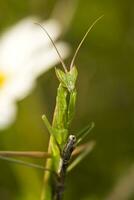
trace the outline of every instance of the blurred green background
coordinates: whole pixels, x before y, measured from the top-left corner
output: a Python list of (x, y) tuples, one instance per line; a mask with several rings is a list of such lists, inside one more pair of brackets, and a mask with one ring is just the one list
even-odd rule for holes
[[(77, 84), (78, 94), (76, 114), (71, 129), (72, 133), (76, 132), (90, 121), (95, 121), (95, 127), (92, 135), (87, 139), (95, 139), (97, 144), (92, 153), (85, 159), (68, 175), (65, 196), (65, 200), (99, 200), (107, 198), (121, 176), (126, 173), (134, 162), (134, 90), (133, 92), (134, 83), (134, 1), (116, 0), (103, 1), (95, 0), (79, 0), (72, 20), (68, 29), (62, 37), (66, 41), (70, 44), (73, 50), (75, 50), (84, 33), (94, 20), (101, 15), (104, 14), (103, 18), (92, 30), (81, 49), (75, 63), (78, 67), (79, 75)], [(41, 119), (41, 115), (45, 112), (51, 120), (55, 104), (55, 99), (58, 82), (55, 76), (54, 69), (52, 69), (39, 78), (35, 89), (29, 96), (22, 101), (18, 102), (19, 112), (15, 123), (7, 130), (0, 132), (0, 150), (41, 150), (46, 151), (49, 138), (48, 134)], [(43, 172), (39, 170), (19, 166), (0, 160), (0, 200), (35, 200), (40, 199), (40, 195), (43, 178)], [(59, 1), (51, 0), (29, 0), (25, 1), (11, 0), (2, 0), (0, 3), (0, 27), (1, 33), (7, 27), (13, 24), (24, 17), (32, 15), (38, 16), (44, 19), (51, 17), (51, 13), (54, 7)], [(134, 192), (131, 191), (132, 194), (126, 200), (134, 200)], [(29, 161), (36, 162), (43, 165), (45, 162), (28, 159)], [(68, 64), (71, 59), (71, 55), (66, 61)], [(68, 1), (64, 1), (65, 7)]]

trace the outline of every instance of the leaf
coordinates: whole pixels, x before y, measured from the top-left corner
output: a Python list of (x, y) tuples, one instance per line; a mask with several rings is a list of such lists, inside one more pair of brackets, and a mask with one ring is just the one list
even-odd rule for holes
[(93, 121), (90, 126), (90, 124), (88, 125), (79, 132), (77, 137), (79, 138), (77, 141), (76, 145), (77, 145), (90, 133), (93, 128), (94, 128), (95, 124)]
[(47, 171), (51, 171), (48, 169), (46, 169), (42, 166), (34, 163), (30, 163), (22, 160), (11, 158), (8, 157), (8, 158), (4, 156), (0, 156), (0, 159), (14, 163), (26, 166), (31, 168), (35, 168)]
[(77, 165), (92, 151), (95, 145), (95, 142), (93, 141), (91, 141), (82, 153), (74, 159), (74, 160), (69, 166), (67, 171), (69, 172)]

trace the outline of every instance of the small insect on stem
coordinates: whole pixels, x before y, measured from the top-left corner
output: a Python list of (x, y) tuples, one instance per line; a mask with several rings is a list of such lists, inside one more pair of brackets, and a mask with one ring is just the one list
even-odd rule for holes
[(67, 143), (66, 143), (62, 153), (61, 162), (60, 166), (59, 167), (59, 171), (58, 169), (59, 176), (64, 177), (65, 177), (66, 171), (67, 168), (71, 157), (73, 151), (75, 147), (76, 140), (76, 136), (74, 135), (70, 135), (68, 139)]
[(76, 139), (75, 135), (70, 135), (68, 139), (67, 143), (66, 143), (62, 153), (58, 172), (58, 177), (55, 195), (55, 200), (61, 200), (63, 195), (64, 189), (65, 179), (66, 173), (71, 157), (73, 151), (75, 147)]

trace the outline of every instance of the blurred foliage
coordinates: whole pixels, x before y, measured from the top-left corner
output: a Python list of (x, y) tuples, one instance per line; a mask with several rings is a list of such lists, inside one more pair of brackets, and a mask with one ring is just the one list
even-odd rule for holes
[[(65, 199), (101, 200), (110, 192), (118, 179), (134, 161), (134, 94), (133, 90), (134, 84), (134, 64), (133, 60), (134, 50), (134, 1), (117, 0), (102, 1), (96, 0), (79, 0), (77, 8), (71, 24), (64, 38), (67, 41), (71, 44), (74, 51), (88, 27), (100, 15), (104, 14), (104, 18), (96, 25), (89, 35), (81, 49), (77, 58), (76, 63), (79, 73), (77, 86), (78, 90), (77, 111), (70, 131), (74, 133), (90, 121), (94, 120), (96, 125), (90, 138), (94, 138), (97, 144), (93, 152), (74, 170), (68, 175)], [(46, 150), (49, 136), (44, 127), (41, 117), (42, 113), (47, 113), (49, 119), (52, 119), (52, 113), (54, 108), (55, 102), (56, 89), (58, 84), (54, 72), (54, 68), (47, 73), (41, 76), (35, 89), (27, 98), (20, 102), (18, 102), (19, 110), (18, 116), (15, 124), (10, 128), (0, 133), (0, 150)], [(30, 169), (5, 162), (0, 160), (0, 198), (3, 200), (35, 200), (39, 199), (41, 189), (43, 172), (34, 169)], [(54, 6), (58, 1), (30, 0), (25, 1), (11, 0), (0, 1), (0, 30), (4, 31), (5, 27), (13, 24), (25, 16), (34, 15), (40, 16), (43, 20), (51, 16), (51, 12)], [(42, 164), (44, 163), (38, 160), (38, 163)], [(71, 55), (67, 62), (70, 62)], [(134, 199), (134, 196), (129, 199)]]

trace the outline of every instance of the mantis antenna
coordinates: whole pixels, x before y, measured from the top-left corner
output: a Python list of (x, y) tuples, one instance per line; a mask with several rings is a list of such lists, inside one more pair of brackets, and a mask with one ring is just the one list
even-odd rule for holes
[(61, 63), (63, 67), (63, 68), (67, 74), (67, 69), (65, 64), (60, 53), (59, 52), (53, 40), (47, 31), (41, 24), (37, 23), (34, 23), (37, 25), (41, 27), (41, 28), (46, 34), (50, 40), (58, 55)]
[(85, 40), (88, 34), (94, 26), (104, 15), (101, 16), (95, 20), (92, 24), (88, 29), (85, 34), (78, 46), (75, 52), (70, 65), (70, 68), (71, 70), (74, 64), (74, 62), (78, 53), (80, 49), (80, 48)]

